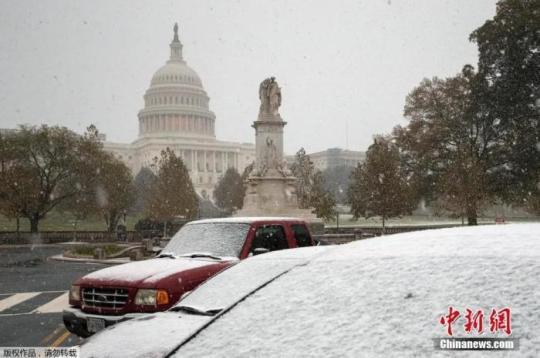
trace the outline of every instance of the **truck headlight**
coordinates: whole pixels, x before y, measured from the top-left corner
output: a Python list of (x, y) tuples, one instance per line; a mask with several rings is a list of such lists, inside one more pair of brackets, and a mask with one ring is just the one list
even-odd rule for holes
[(69, 299), (73, 301), (80, 301), (80, 286), (76, 285), (72, 285), (69, 292)]
[(169, 296), (167, 290), (143, 289), (139, 289), (135, 297), (135, 305), (152, 305), (154, 306), (158, 304), (169, 304)]

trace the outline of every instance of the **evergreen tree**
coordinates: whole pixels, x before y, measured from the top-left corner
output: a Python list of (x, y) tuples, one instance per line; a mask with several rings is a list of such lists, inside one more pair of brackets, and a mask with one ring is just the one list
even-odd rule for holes
[(215, 188), (213, 194), (216, 205), (230, 215), (242, 208), (246, 189), (242, 178), (235, 168), (229, 168), (221, 179), (220, 179)]
[(135, 189), (135, 194), (136, 198), (134, 204), (130, 210), (135, 213), (141, 213), (145, 211), (145, 207), (144, 207), (150, 188), (156, 180), (157, 178), (153, 171), (147, 167), (142, 167), (136, 176), (135, 176), (133, 185)]
[(325, 188), (325, 184), (324, 177), (320, 171), (316, 170), (312, 161), (302, 147), (296, 154), (294, 163), (290, 166), (293, 174), (297, 179), (296, 190), (298, 199), (299, 207), (303, 209), (312, 209), (319, 218), (330, 219), (334, 217), (334, 212), (335, 200), (331, 192)]
[(334, 197), (330, 191), (325, 188), (325, 180), (323, 175), (321, 171), (317, 170), (313, 176), (312, 185), (310, 191), (310, 207), (314, 208), (314, 212), (317, 217), (329, 220), (334, 218), (336, 214), (335, 209), (334, 210), (336, 203)]
[(294, 163), (291, 166), (291, 170), (297, 181), (296, 184), (296, 191), (299, 207), (303, 209), (310, 208), (311, 200), (311, 189), (313, 182), (313, 177), (315, 172), (315, 168), (313, 163), (302, 147), (296, 154)]
[[(162, 222), (166, 222), (179, 217), (188, 220), (196, 218), (198, 214), (198, 198), (190, 178), (188, 171), (181, 158), (177, 157), (173, 151), (168, 148), (161, 152), (160, 158), (155, 157), (153, 165), (158, 177), (150, 187), (145, 205), (145, 209), (148, 217)], [(168, 232), (165, 228), (165, 236)]]

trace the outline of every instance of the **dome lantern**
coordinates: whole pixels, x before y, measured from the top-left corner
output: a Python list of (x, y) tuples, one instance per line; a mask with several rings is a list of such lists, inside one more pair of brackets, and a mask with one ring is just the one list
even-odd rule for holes
[(173, 29), (174, 31), (174, 36), (173, 40), (170, 45), (171, 55), (170, 53), (170, 58), (169, 62), (183, 62), (182, 50), (183, 46), (180, 41), (178, 35), (178, 25), (176, 22)]

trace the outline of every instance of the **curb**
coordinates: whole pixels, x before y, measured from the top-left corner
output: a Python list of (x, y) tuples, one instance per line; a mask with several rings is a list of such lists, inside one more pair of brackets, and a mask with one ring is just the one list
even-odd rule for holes
[(122, 264), (131, 262), (132, 261), (128, 258), (122, 258), (102, 260), (97, 259), (75, 258), (64, 257), (64, 256), (60, 254), (61, 255), (56, 255), (48, 257), (48, 259), (58, 261), (72, 262), (85, 263), (94, 263), (114, 265), (118, 264)]

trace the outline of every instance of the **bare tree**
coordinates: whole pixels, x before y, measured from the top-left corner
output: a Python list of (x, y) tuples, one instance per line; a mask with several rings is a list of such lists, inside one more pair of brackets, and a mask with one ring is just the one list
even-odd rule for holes
[(102, 150), (97, 137), (97, 130), (92, 126), (84, 136), (80, 136), (64, 127), (49, 127), (45, 125), (40, 127), (27, 127), (23, 126), (13, 133), (0, 137), (0, 147), (4, 148), (2, 154), (2, 165), (0, 169), (0, 196), (2, 200), (11, 202), (10, 206), (17, 214), (29, 220), (31, 232), (37, 232), (39, 223), (47, 214), (61, 203), (78, 195), (88, 188), (84, 185), (89, 182), (96, 167), (96, 159)]
[(387, 137), (375, 137), (373, 144), (368, 149), (365, 162), (358, 165), (352, 174), (348, 195), (352, 213), (354, 218), (379, 216), (382, 220), (383, 233), (387, 219), (411, 213), (416, 205), (412, 195), (412, 189), (401, 163), (398, 147)]

